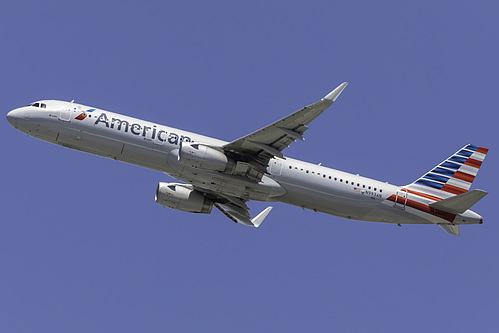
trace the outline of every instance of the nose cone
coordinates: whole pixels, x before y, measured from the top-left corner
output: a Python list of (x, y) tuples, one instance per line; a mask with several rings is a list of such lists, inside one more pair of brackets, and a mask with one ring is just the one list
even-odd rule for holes
[(15, 128), (16, 128), (17, 119), (19, 116), (17, 110), (18, 109), (16, 109), (9, 112), (6, 117), (9, 124)]
[(7, 120), (11, 126), (12, 125), (14, 128), (18, 128), (18, 120), (26, 119), (30, 118), (29, 117), (28, 113), (25, 107), (21, 107), (23, 108), (18, 108), (11, 111), (6, 115)]

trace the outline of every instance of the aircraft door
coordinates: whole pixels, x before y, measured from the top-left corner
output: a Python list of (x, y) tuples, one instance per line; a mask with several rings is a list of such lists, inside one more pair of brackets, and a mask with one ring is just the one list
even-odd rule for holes
[(71, 120), (71, 108), (67, 107), (64, 108), (64, 109), (60, 111), (58, 120), (65, 122), (70, 122)]
[(397, 192), (394, 205), (393, 206), (398, 208), (405, 209), (407, 203), (408, 193), (407, 189), (398, 189)]
[(282, 162), (279, 160), (275, 159), (270, 161), (270, 173), (277, 176), (281, 175), (282, 169)]

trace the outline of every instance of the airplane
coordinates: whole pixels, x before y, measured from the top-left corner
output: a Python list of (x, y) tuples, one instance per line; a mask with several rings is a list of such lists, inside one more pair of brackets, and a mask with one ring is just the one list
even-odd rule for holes
[(344, 82), (320, 100), (250, 134), (229, 142), (76, 103), (56, 100), (43, 100), (9, 111), (6, 119), (16, 129), (35, 138), (70, 148), (155, 170), (165, 173), (182, 182), (158, 183), (154, 200), (160, 205), (185, 212), (209, 214), (214, 206), (233, 222), (258, 228), (273, 207), (268, 207), (254, 217), (250, 215), (248, 201), (280, 202), (323, 213), (354, 220), (403, 224), (429, 224), (438, 225), (450, 234), (459, 235), (459, 225), (482, 224), (484, 218), (469, 209), (488, 193), (482, 190), (469, 189), (488, 151), (485, 147), (468, 144), (412, 183), (402, 187), (287, 157), (281, 151), (297, 140), (303, 141), (307, 125), (333, 104), (347, 86)]

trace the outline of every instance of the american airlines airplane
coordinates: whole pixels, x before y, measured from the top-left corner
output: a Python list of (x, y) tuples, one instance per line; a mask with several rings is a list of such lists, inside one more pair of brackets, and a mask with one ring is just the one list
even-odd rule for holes
[(70, 148), (110, 158), (163, 172), (183, 182), (166, 183), (160, 182), (157, 187), (155, 199), (160, 205), (187, 212), (209, 214), (214, 206), (232, 221), (257, 228), (273, 208), (267, 208), (252, 218), (249, 212), (248, 201), (281, 202), (347, 219), (400, 224), (437, 224), (450, 234), (459, 235), (459, 225), (483, 223), (482, 217), (469, 209), (488, 193), (481, 190), (470, 190), (471, 185), (489, 149), (470, 144), (462, 148), (411, 184), (398, 186), (286, 157), (281, 152), (296, 140), (302, 140), (308, 124), (331, 106), (348, 84), (343, 83), (319, 101), (303, 108), (261, 129), (231, 142), (225, 141), (71, 102), (52, 100), (44, 100), (10, 111), (7, 115), (8, 122), (17, 129), (36, 138)]

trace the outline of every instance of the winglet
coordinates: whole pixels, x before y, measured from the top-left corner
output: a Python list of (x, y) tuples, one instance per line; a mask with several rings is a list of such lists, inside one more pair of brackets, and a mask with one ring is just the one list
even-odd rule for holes
[(256, 218), (251, 219), (248, 210), (232, 203), (223, 203), (225, 204), (215, 202), (214, 205), (218, 209), (225, 215), (234, 222), (243, 224), (248, 226), (259, 227), (260, 225), (272, 209), (273, 207), (269, 206), (255, 217)]
[(331, 92), (322, 99), (327, 100), (334, 102), (339, 96), (345, 88), (347, 86), (348, 82), (344, 82)]
[(255, 227), (259, 227), (259, 226), (270, 212), (271, 211), (273, 207), (271, 206), (269, 206), (254, 218), (251, 221)]

